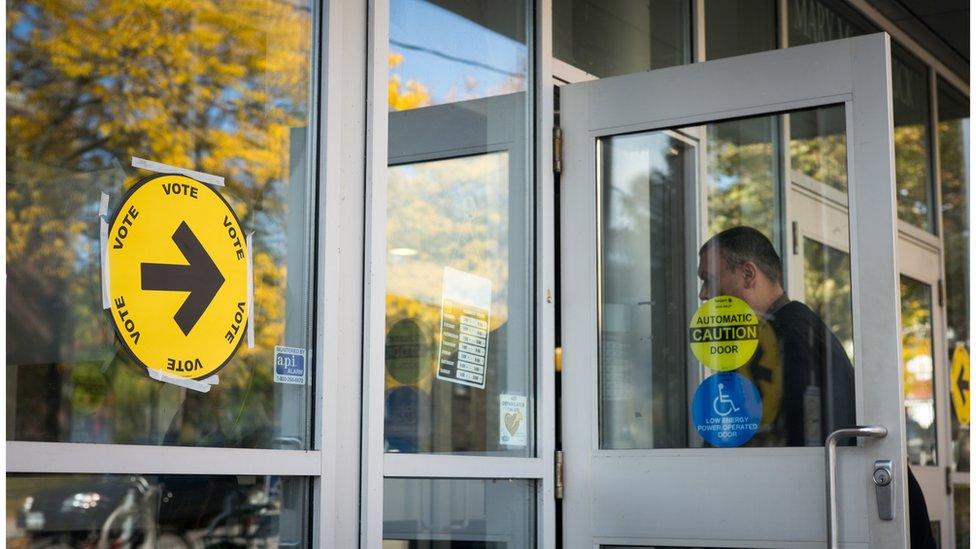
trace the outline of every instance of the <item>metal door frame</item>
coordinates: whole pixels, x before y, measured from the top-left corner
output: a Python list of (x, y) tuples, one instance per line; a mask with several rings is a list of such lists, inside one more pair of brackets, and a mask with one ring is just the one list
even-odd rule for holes
[[(561, 264), (563, 294), (574, 298), (562, 301), (564, 367), (563, 380), (563, 436), (565, 459), (564, 533), (566, 545), (583, 547), (601, 543), (715, 543), (721, 540), (703, 533), (699, 539), (593, 537), (590, 505), (592, 461), (599, 456), (596, 415), (596, 310), (597, 242), (593, 205), (597, 137), (624, 133), (689, 126), (712, 121), (842, 103), (847, 107), (849, 203), (856, 214), (851, 218), (852, 277), (855, 285), (854, 308), (856, 351), (857, 408), (859, 424), (885, 424), (890, 436), (846, 453), (864, 460), (884, 457), (899, 465), (905, 463), (901, 376), (889, 376), (899, 359), (900, 310), (898, 306), (898, 274), (895, 268), (896, 221), (895, 212), (889, 36), (879, 34), (569, 85), (561, 89), (561, 123), (565, 138), (561, 201), (563, 219), (576, 220), (561, 227), (564, 246)], [(896, 522), (882, 524), (874, 519), (852, 542), (892, 548), (906, 544), (905, 466), (895, 467)], [(750, 456), (767, 456), (773, 460), (787, 458), (822, 463), (822, 449), (749, 449)], [(665, 464), (676, 464), (702, 454), (700, 450), (627, 451), (630, 457), (663, 459)], [(710, 456), (741, 456), (743, 451), (710, 449)], [(887, 377), (886, 392), (865, 390)], [(873, 492), (862, 499), (874, 513)], [(857, 472), (842, 473), (841, 480), (854, 480)], [(816, 546), (815, 539), (796, 546)]]

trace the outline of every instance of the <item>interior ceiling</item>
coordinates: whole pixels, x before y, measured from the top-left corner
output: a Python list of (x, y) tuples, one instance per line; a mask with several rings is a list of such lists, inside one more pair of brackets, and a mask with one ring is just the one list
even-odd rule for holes
[(868, 0), (868, 2), (886, 17), (896, 24), (907, 34), (928, 50), (949, 68), (968, 83), (970, 67), (970, 11), (969, 0)]

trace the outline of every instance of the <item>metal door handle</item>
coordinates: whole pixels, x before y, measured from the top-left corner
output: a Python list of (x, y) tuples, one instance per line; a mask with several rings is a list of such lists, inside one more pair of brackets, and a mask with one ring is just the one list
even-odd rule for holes
[(880, 426), (858, 426), (856, 427), (839, 429), (833, 432), (827, 437), (825, 446), (826, 456), (826, 471), (827, 483), (826, 487), (827, 521), (827, 539), (829, 549), (839, 549), (839, 536), (836, 495), (836, 447), (838, 442), (843, 439), (854, 438), (883, 438), (887, 436), (888, 431), (886, 427)]

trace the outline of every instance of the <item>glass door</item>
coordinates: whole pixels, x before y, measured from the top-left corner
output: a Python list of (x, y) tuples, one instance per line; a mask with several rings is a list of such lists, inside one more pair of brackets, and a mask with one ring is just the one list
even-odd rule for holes
[(906, 445), (900, 364), (899, 281), (896, 273), (889, 42), (882, 34), (568, 85), (561, 89), (561, 121), (566, 141), (561, 193), (562, 340), (563, 344), (562, 419), (565, 477), (563, 528), (565, 546), (822, 547), (825, 541), (850, 547), (906, 545)]
[(943, 316), (943, 298), (939, 296), (940, 260), (939, 250), (902, 233), (898, 243), (898, 255), (901, 313), (902, 372), (904, 385), (907, 460), (924, 496), (934, 537), (939, 547), (953, 547), (950, 505), (950, 492), (948, 488), (950, 445), (949, 420), (952, 377), (947, 369)]

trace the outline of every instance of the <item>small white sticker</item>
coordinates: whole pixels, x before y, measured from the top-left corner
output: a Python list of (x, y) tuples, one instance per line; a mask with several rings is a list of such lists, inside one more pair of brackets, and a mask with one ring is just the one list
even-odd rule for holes
[(443, 275), (441, 319), (437, 379), (483, 389), (485, 388), (489, 338), (491, 298), (491, 280), (445, 266)]
[(275, 346), (274, 357), (274, 382), (286, 384), (305, 385), (307, 376), (306, 359), (306, 353), (304, 348), (298, 348), (282, 346)]
[(500, 403), (499, 410), (499, 444), (516, 447), (525, 447), (527, 443), (526, 413), (527, 407), (527, 398), (521, 395), (501, 394), (499, 398)]

